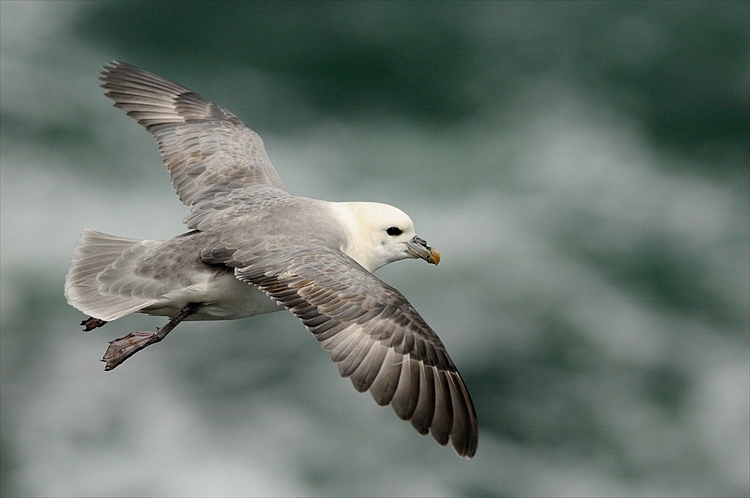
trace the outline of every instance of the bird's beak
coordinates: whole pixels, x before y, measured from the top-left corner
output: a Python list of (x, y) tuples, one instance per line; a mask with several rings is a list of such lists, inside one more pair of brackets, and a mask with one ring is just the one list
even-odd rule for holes
[(421, 258), (429, 263), (437, 265), (440, 261), (440, 253), (435, 249), (428, 246), (425, 240), (415, 236), (406, 243), (407, 248), (406, 252), (411, 256), (417, 258)]

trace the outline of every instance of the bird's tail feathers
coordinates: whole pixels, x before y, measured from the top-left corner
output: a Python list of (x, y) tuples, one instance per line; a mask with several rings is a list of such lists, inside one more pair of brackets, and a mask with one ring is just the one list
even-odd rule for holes
[(157, 302), (154, 298), (134, 294), (136, 287), (134, 282), (137, 259), (144, 254), (149, 241), (144, 241), (114, 236), (88, 229), (84, 229), (74, 249), (71, 267), (65, 279), (65, 295), (68, 303), (81, 311), (98, 319), (110, 321), (140, 310)]

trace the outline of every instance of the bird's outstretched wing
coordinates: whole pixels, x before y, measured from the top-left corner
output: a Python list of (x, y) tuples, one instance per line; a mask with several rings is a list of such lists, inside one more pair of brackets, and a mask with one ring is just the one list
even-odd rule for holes
[(430, 432), (437, 442), (444, 446), (450, 440), (459, 456), (470, 458), (475, 454), (478, 442), (478, 428), (475, 410), (466, 386), (440, 339), (399, 291), (387, 285), (340, 251), (324, 248), (310, 248), (287, 256), (269, 255), (272, 263), (263, 264), (262, 256), (242, 262), (235, 260), (237, 278), (257, 286), (299, 318), (338, 365), (340, 374), (350, 378), (358, 392), (369, 391), (380, 406), (390, 404), (401, 419), (409, 420), (421, 435)]
[(214, 198), (237, 189), (255, 185), (265, 185), (286, 191), (282, 182), (269, 160), (261, 138), (244, 124), (232, 113), (186, 88), (159, 76), (127, 64), (115, 61), (103, 67), (101, 80), (107, 96), (115, 102), (115, 107), (124, 110), (155, 137), (179, 198), (186, 205), (191, 207), (201, 200)]

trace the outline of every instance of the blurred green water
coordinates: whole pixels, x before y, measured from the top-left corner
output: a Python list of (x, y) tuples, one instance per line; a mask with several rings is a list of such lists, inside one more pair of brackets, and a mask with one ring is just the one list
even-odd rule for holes
[[(84, 3), (60, 12), (51, 2), (22, 7), (7, 1), (3, 8), (2, 34), (2, 261), (2, 496), (57, 495), (295, 494), (388, 495), (747, 495), (748, 257), (750, 8), (746, 2), (595, 3), (161, 2)], [(76, 233), (84, 226), (135, 237), (174, 236), (181, 215), (149, 136), (111, 108), (95, 85), (98, 65), (119, 58), (176, 80), (231, 109), (264, 137), (275, 165), (297, 193), (328, 198), (372, 197), (402, 206), (416, 219), (418, 231), (447, 256), (436, 272), (410, 265), (384, 269), (380, 275), (407, 295), (444, 339), (472, 391), (482, 426), (480, 452), (474, 462), (462, 462), (355, 394), (295, 320), (279, 315), (189, 329), (115, 377), (102, 374), (96, 361), (106, 340), (155, 322), (135, 317), (113, 323), (99, 335), (77, 333), (78, 313), (64, 304), (60, 288)], [(172, 472), (153, 472), (138, 463), (162, 458), (180, 462)], [(129, 465), (137, 484), (109, 470)], [(154, 425), (150, 432), (137, 422), (146, 412)]]
[[(309, 121), (331, 114), (347, 118), (371, 119), (371, 113), (402, 116), (420, 126), (445, 126), (508, 106), (535, 81), (549, 79), (579, 86), (641, 122), (657, 146), (693, 154), (721, 154), (726, 147), (745, 154), (750, 146), (746, 96), (749, 10), (744, 2), (653, 2), (634, 5), (630, 2), (544, 2), (540, 3), (442, 2), (428, 6), (418, 2), (246, 2), (166, 2), (107, 2), (92, 9), (77, 22), (78, 34), (126, 55), (134, 55), (184, 71), (249, 67), (291, 87), (296, 98), (292, 105), (310, 110)], [(284, 129), (313, 123), (298, 119), (294, 110), (279, 112), (278, 99), (273, 99), (273, 109), (259, 115), (259, 124)], [(711, 170), (745, 167), (746, 161), (721, 164)]]

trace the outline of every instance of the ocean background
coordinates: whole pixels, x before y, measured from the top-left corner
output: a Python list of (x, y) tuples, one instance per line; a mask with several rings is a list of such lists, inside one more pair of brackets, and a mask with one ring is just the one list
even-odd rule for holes
[[(1, 1), (0, 6), (1, 195), (0, 494), (8, 496), (749, 496), (750, 484), (750, 2), (63, 2)], [(477, 457), (464, 461), (355, 390), (296, 319), (284, 312), (232, 322), (184, 323), (163, 342), (140, 353), (110, 373), (99, 362), (110, 339), (164, 325), (164, 319), (131, 315), (88, 334), (79, 331), (82, 314), (64, 302), (63, 283), (73, 245), (84, 227), (133, 238), (168, 238), (182, 233), (186, 209), (175, 196), (153, 138), (104, 97), (97, 78), (101, 65), (117, 58), (174, 80), (231, 110), (263, 137), (269, 156), (291, 193), (330, 200), (371, 200), (392, 203), (412, 215), (419, 235), (442, 252), (439, 267), (408, 260), (379, 270), (378, 277), (402, 291), (444, 341), (473, 395), (481, 427)]]

